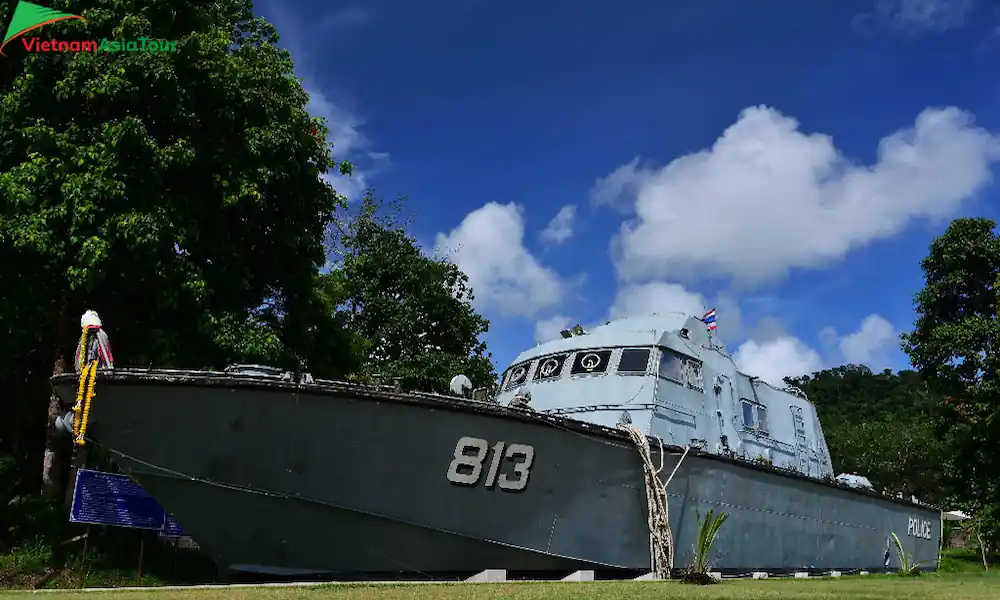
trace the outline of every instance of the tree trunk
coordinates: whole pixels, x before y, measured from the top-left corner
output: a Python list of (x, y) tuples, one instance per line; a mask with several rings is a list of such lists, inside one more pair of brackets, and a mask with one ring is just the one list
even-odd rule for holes
[(86, 467), (88, 452), (88, 446), (78, 446), (74, 445), (72, 451), (72, 456), (68, 473), (67, 482), (64, 493), (64, 503), (68, 510), (72, 504), (77, 473), (79, 469)]
[[(65, 491), (66, 480), (64, 476), (67, 463), (67, 445), (65, 439), (60, 438), (55, 425), (56, 418), (60, 415), (62, 408), (58, 397), (53, 390), (50, 396), (48, 405), (47, 426), (42, 474), (42, 491), (55, 495), (62, 495)], [(54, 345), (55, 355), (52, 374), (57, 375), (64, 373), (67, 369), (66, 350), (69, 343), (68, 337), (69, 301), (68, 296), (64, 296), (61, 302), (57, 319)]]

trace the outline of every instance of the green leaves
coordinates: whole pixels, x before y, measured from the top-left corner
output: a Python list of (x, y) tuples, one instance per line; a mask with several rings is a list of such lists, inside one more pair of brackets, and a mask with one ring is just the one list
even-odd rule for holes
[(891, 538), (894, 544), (900, 566), (898, 573), (903, 576), (911, 576), (920, 575), (920, 567), (922, 563), (913, 561), (911, 556), (906, 553), (903, 544), (898, 536), (895, 532), (891, 532)]
[(855, 473), (868, 477), (876, 489), (908, 498), (913, 495), (926, 502), (937, 503), (945, 500), (946, 492), (943, 488), (944, 473), (950, 454), (938, 434), (935, 420), (942, 397), (930, 392), (918, 374), (912, 371), (874, 373), (867, 367), (860, 365), (846, 365), (787, 381), (804, 391), (816, 406), (823, 427), (834, 468), (839, 473)]
[[(139, 53), (22, 54), (16, 46), (0, 63), (0, 290), (0, 382), (23, 381), (33, 397), (13, 391), (2, 401), (23, 397), (25, 419), (45, 418), (44, 384), (56, 359), (72, 353), (77, 317), (88, 307), (101, 313), (121, 364), (220, 368), (230, 361), (262, 360), (290, 366), (303, 359), (331, 376), (356, 369), (355, 345), (332, 304), (317, 295), (317, 269), (325, 263), (324, 235), (345, 202), (320, 176), (333, 168), (347, 169), (309, 131), (327, 128), (304, 110), (308, 100), (286, 51), (277, 48), (274, 27), (254, 17), (250, 0), (144, 2), (140, 6), (108, 0), (54, 0), (51, 7), (85, 16), (88, 22), (70, 21), (45, 26), (42, 36), (117, 40), (144, 37), (178, 41), (177, 52)], [(0, 439), (13, 439), (7, 429), (28, 422), (3, 420)], [(1, 3), (0, 18), (6, 23), (13, 3)]]
[(368, 341), (365, 362), (365, 374), (390, 380), (398, 378), (406, 389), (445, 392), (452, 377), (459, 373), (466, 373), (477, 387), (489, 387), (497, 379), (484, 344), (479, 337), (488, 330), (488, 321), (474, 311), (467, 277), (454, 264), (426, 256), (400, 225), (398, 205), (389, 207), (389, 212), (380, 214), (381, 204), (368, 194), (337, 237), (335, 253), (339, 267), (328, 276), (341, 292), (347, 327)]
[(946, 444), (952, 457), (949, 482), (954, 499), (970, 503), (973, 512), (996, 513), (1000, 504), (1000, 462), (995, 460), (995, 450), (1000, 442), (1000, 318), (998, 314), (998, 296), (1000, 290), (1000, 242), (994, 221), (981, 218), (955, 220), (940, 237), (934, 240), (922, 265), (926, 284), (914, 299), (918, 317), (913, 331), (903, 336), (903, 347), (928, 384), (945, 398), (939, 408), (938, 432)]
[(702, 519), (699, 513), (697, 517), (697, 537), (692, 564), (682, 579), (683, 582), (700, 583), (717, 583), (714, 579), (707, 576), (709, 570), (711, 566), (711, 558), (710, 554), (722, 526), (728, 518), (728, 514), (721, 512), (716, 513), (710, 508)]

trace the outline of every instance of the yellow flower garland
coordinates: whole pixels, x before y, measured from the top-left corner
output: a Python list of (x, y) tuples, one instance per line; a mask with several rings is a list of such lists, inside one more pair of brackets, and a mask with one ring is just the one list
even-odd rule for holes
[(75, 443), (80, 446), (85, 445), (85, 435), (87, 427), (92, 400), (95, 396), (96, 378), (98, 363), (96, 357), (87, 367), (82, 375), (88, 380), (87, 391), (83, 405), (82, 418)]
[(81, 353), (77, 360), (76, 368), (80, 368), (78, 392), (76, 398), (76, 402), (73, 408), (74, 416), (74, 437), (79, 436), (81, 413), (83, 404), (85, 387), (87, 379), (88, 368), (82, 366), (86, 358), (86, 345), (88, 334), (88, 328), (83, 326), (79, 346)]

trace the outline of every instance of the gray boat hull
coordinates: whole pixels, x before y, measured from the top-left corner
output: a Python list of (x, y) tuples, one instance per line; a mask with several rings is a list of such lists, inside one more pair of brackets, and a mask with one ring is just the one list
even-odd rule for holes
[[(565, 419), (533, 415), (496, 406), (428, 396), (406, 395), (349, 385), (302, 385), (218, 374), (153, 371), (102, 372), (91, 410), (89, 437), (112, 452), (121, 467), (156, 497), (198, 543), (224, 565), (247, 564), (320, 572), (471, 572), (494, 568), (522, 571), (650, 569), (650, 555), (643, 473), (635, 446), (617, 432)], [(690, 563), (699, 515), (710, 509), (730, 514), (714, 549), (714, 567), (720, 571), (884, 570), (890, 532), (896, 532), (913, 558), (934, 569), (938, 557), (940, 512), (929, 508), (709, 455), (690, 453), (668, 487), (670, 515), (679, 567)], [(477, 438), (489, 446), (478, 473), (449, 469), (462, 452), (462, 437)], [(66, 403), (72, 402), (77, 388), (75, 376), (54, 377), (53, 386)], [(674, 448), (665, 453), (665, 478), (682, 455)], [(497, 443), (506, 460), (492, 460)], [(899, 566), (892, 549), (888, 568)]]

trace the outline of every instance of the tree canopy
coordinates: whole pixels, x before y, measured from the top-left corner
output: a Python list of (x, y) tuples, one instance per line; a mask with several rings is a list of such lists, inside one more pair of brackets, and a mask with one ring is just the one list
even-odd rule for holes
[(853, 473), (866, 476), (877, 490), (905, 497), (915, 496), (925, 502), (938, 503), (944, 499), (941, 481), (945, 449), (936, 436), (932, 419), (938, 400), (931, 394), (917, 373), (910, 371), (873, 373), (867, 366), (850, 364), (795, 378), (787, 378), (786, 382), (805, 391), (815, 405), (822, 424), (835, 470), (839, 473)]
[(399, 380), (405, 389), (445, 392), (452, 377), (460, 372), (467, 375), (476, 387), (491, 387), (496, 381), (496, 373), (481, 336), (488, 331), (489, 322), (472, 308), (473, 294), (466, 275), (450, 262), (430, 257), (422, 252), (415, 240), (394, 220), (400, 215), (398, 206), (390, 207), (393, 213), (378, 212), (383, 205), (368, 194), (346, 226), (336, 245), (337, 266), (327, 277), (340, 289), (345, 305), (347, 327), (369, 343), (364, 349), (363, 372), (365, 376)]
[(926, 284), (914, 299), (918, 317), (913, 331), (904, 336), (904, 348), (928, 385), (942, 397), (937, 421), (938, 431), (952, 455), (948, 471), (951, 492), (973, 510), (991, 516), (992, 529), (988, 534), (995, 544), (1000, 541), (1000, 462), (995, 458), (1000, 443), (1000, 316), (997, 311), (1000, 291), (1000, 241), (994, 221), (982, 218), (962, 218), (954, 221), (941, 236), (934, 240), (922, 265)]
[[(324, 377), (343, 377), (374, 369), (388, 371), (414, 387), (440, 390), (460, 367), (478, 382), (488, 380), (493, 371), (479, 337), (488, 323), (471, 308), (467, 280), (455, 266), (422, 256), (409, 237), (375, 218), (373, 208), (352, 221), (344, 200), (321, 174), (351, 172), (351, 164), (333, 159), (326, 123), (306, 112), (308, 98), (272, 25), (254, 15), (251, 0), (224, 0), (208, 3), (156, 0), (135, 5), (107, 0), (52, 0), (50, 7), (86, 17), (47, 25), (43, 35), (69, 39), (127, 39), (144, 37), (176, 41), (176, 52), (100, 52), (28, 54), (12, 43), (0, 65), (0, 289), (0, 380), (5, 386), (4, 419), (0, 419), (0, 455), (13, 455), (21, 478), (30, 481), (43, 471), (44, 486), (55, 490), (64, 484), (53, 420), (60, 407), (49, 395), (48, 376), (65, 369), (75, 346), (79, 315), (87, 308), (101, 313), (120, 365), (199, 368), (253, 361), (307, 369)], [(332, 238), (346, 250), (336, 271), (322, 274)], [(9, 22), (15, 2), (0, 4), (0, 22)], [(346, 223), (349, 234), (341, 240), (336, 225)], [(385, 302), (394, 293), (403, 300)]]

